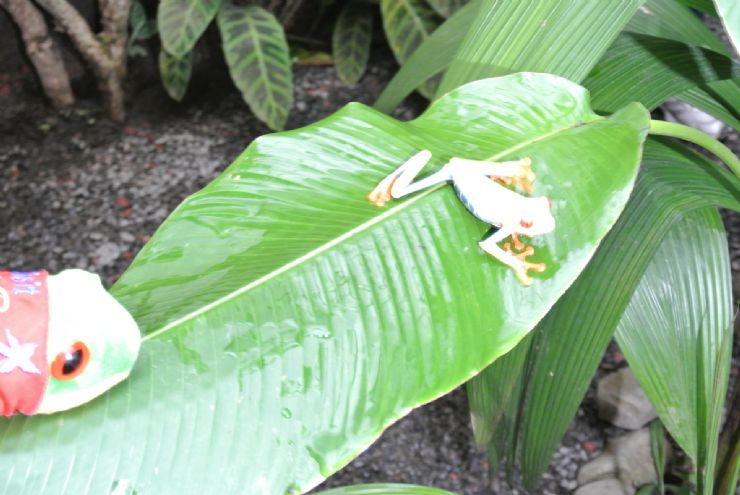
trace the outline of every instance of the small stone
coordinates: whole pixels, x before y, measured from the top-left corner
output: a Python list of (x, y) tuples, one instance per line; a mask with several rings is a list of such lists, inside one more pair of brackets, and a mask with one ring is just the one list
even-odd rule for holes
[[(651, 451), (650, 444), (650, 435), (648, 427), (613, 439), (609, 441), (608, 450), (613, 452), (617, 469), (617, 476), (622, 483), (624, 492), (630, 495), (634, 494), (638, 488), (646, 484), (658, 482)], [(666, 459), (671, 457), (670, 446), (666, 441)]]
[(119, 247), (117, 244), (110, 242), (106, 242), (99, 246), (92, 256), (95, 258), (95, 266), (106, 266), (111, 264), (119, 258), (121, 252)]
[(678, 122), (690, 126), (703, 132), (709, 135), (715, 139), (719, 138), (724, 132), (725, 126), (722, 122), (710, 115), (684, 102), (670, 98), (662, 107), (664, 111), (666, 120), (670, 122)]
[(578, 472), (577, 480), (579, 485), (582, 486), (600, 480), (612, 478), (616, 475), (617, 469), (615, 457), (611, 452), (606, 451), (591, 461), (583, 465)]
[(639, 429), (652, 420), (656, 418), (657, 414), (647, 397), (629, 368), (624, 368), (606, 376), (599, 382), (597, 392), (597, 401), (599, 417), (606, 420), (619, 427), (632, 430)]
[(619, 481), (615, 479), (606, 479), (593, 482), (579, 487), (574, 493), (574, 495), (625, 495), (625, 494)]

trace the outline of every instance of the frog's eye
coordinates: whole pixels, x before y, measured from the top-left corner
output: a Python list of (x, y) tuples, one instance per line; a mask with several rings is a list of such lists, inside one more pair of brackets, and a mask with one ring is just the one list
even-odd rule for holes
[(82, 342), (78, 341), (70, 347), (67, 351), (59, 353), (51, 365), (51, 373), (54, 378), (60, 381), (66, 381), (74, 379), (84, 371), (90, 360), (90, 352), (88, 347)]
[(550, 209), (552, 209), (552, 202), (551, 198), (548, 197), (547, 199), (548, 203)]
[(531, 228), (533, 224), (533, 222), (529, 222), (524, 220), (520, 220), (520, 225), (524, 228)]

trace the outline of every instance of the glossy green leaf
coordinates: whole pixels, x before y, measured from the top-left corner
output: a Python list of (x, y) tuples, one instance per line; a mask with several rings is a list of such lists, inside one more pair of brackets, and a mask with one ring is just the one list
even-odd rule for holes
[(629, 102), (638, 101), (651, 110), (669, 98), (695, 86), (716, 80), (740, 77), (740, 66), (730, 59), (715, 52), (668, 40), (648, 36), (625, 33), (620, 36), (582, 83), (591, 90), (594, 107), (602, 111), (608, 112), (621, 107)]
[(176, 57), (183, 57), (192, 50), (195, 44), (216, 15), (219, 9), (222, 0), (161, 0), (158, 7), (157, 20), (161, 41), (166, 51)]
[(697, 86), (676, 95), (676, 97), (690, 104), (711, 115), (740, 132), (740, 79), (731, 79), (711, 82), (703, 86)]
[(441, 17), (447, 18), (451, 16), (466, 4), (468, 0), (427, 0), (427, 2)]
[[(439, 26), (439, 20), (436, 14), (424, 0), (380, 0), (381, 11), (384, 29), (390, 46), (399, 65), (403, 65), (423, 42)], [(430, 97), (436, 88), (436, 83), (430, 81), (418, 88), (424, 95)]]
[(257, 6), (238, 6), (228, 1), (221, 8), (218, 15), (218, 24), (223, 42), (223, 50), (232, 80), (255, 115), (272, 129), (276, 130), (284, 128), (293, 100), (293, 85), (290, 56), (283, 28), (271, 13)]
[(400, 68), (384, 89), (375, 104), (375, 108), (386, 113), (391, 113), (405, 98), (426, 81), (440, 73), (449, 66), (466, 34), (468, 27), (474, 20), (479, 8), (480, 2), (475, 0), (461, 9), (439, 26), (430, 36), (426, 38)]
[(369, 56), (372, 34), (373, 7), (367, 3), (351, 2), (344, 7), (336, 23), (333, 34), (332, 49), (337, 71), (341, 80), (346, 84), (354, 84), (358, 82), (365, 70)]
[(384, 483), (373, 484), (359, 485), (337, 488), (319, 492), (315, 495), (456, 495), (451, 492), (435, 488), (415, 485)]
[(483, 0), (478, 16), (468, 30), (466, 37), (449, 69), (443, 79), (437, 94), (441, 94), (468, 81), (520, 71), (531, 71), (552, 73), (577, 81), (582, 80), (588, 73), (644, 0), (516, 0)]
[(164, 87), (169, 96), (176, 101), (181, 101), (186, 91), (192, 72), (192, 52), (189, 52), (184, 56), (180, 58), (171, 55), (162, 48), (159, 55), (159, 62), (160, 76)]
[[(576, 278), (619, 215), (631, 191), (648, 122), (646, 110), (634, 104), (604, 120), (590, 111), (584, 89), (566, 80), (543, 74), (520, 74), (472, 83), (445, 95), (416, 120), (402, 123), (360, 104), (352, 104), (321, 122), (293, 131), (260, 137), (216, 180), (176, 208), (111, 291), (136, 317), (145, 335), (139, 362), (129, 379), (102, 398), (77, 409), (50, 417), (15, 418), (1, 422), (0, 485), (16, 495), (56, 493), (63, 484), (70, 493), (103, 492), (123, 478), (140, 494), (229, 493), (247, 486), (268, 494), (305, 491), (346, 464), (398, 418), (460, 385), (522, 340)], [(552, 198), (556, 231), (531, 240), (546, 268), (529, 288), (521, 286), (510, 269), (478, 250), (477, 243), (489, 229), (465, 210), (451, 187), (442, 185), (378, 209), (365, 196), (383, 178), (422, 147), (433, 151), (432, 169), (454, 156), (497, 159), (531, 156), (538, 193)]]
[(740, 51), (740, 3), (736, 0), (714, 0), (716, 10), (736, 50)]
[(737, 178), (718, 168), (716, 164), (679, 145), (668, 145), (648, 139), (643, 160), (643, 169), (636, 184), (633, 196), (616, 225), (604, 240), (589, 266), (537, 328), (529, 365), (531, 370), (527, 391), (527, 402), (522, 423), (522, 472), (526, 482), (533, 487), (549, 463), (552, 454), (575, 414), (619, 321), (653, 254), (674, 223), (686, 212), (710, 206), (717, 206), (740, 210), (740, 187)]
[(724, 45), (700, 19), (689, 8), (674, 0), (647, 0), (645, 4), (640, 7), (625, 27), (624, 31), (672, 40), (709, 49), (724, 55), (729, 56), (727, 49)]
[(688, 213), (674, 224), (655, 253), (632, 297), (617, 327), (616, 339), (637, 379), (672, 437), (692, 459), (697, 467), (698, 493), (711, 494), (721, 420), (727, 389), (732, 341), (732, 321), (733, 317), (732, 286), (726, 232), (716, 209), (704, 209)]

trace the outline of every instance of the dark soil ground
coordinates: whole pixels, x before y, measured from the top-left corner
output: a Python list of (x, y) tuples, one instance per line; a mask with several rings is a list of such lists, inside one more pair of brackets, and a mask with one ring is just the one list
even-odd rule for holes
[[(112, 124), (101, 111), (95, 91), (78, 91), (82, 96), (74, 109), (61, 115), (46, 107), (29, 73), (0, 74), (0, 228), (0, 268), (21, 270), (44, 267), (52, 272), (74, 267), (100, 272), (108, 284), (113, 282), (172, 209), (186, 196), (202, 187), (222, 171), (255, 137), (269, 131), (253, 117), (221, 70), (199, 74), (182, 105), (171, 102), (159, 86), (151, 59), (132, 78), (126, 125)], [(522, 493), (519, 488), (489, 481), (487, 456), (474, 448), (464, 390), (460, 389), (415, 411), (391, 427), (372, 447), (322, 486), (326, 487), (377, 481), (415, 483), (440, 487), (465, 495)], [(350, 101), (372, 102), (395, 68), (387, 52), (375, 55), (368, 73), (357, 87), (342, 86), (331, 67), (298, 65), (295, 70), (296, 101), (288, 128), (300, 127), (328, 115)], [(596, 418), (592, 387), (554, 459), (537, 494), (571, 494), (578, 466), (600, 453), (607, 426)], [(424, 100), (413, 98), (396, 115), (408, 119), (423, 109)], [(621, 354), (614, 347), (608, 354), (601, 369), (612, 369), (622, 364)]]

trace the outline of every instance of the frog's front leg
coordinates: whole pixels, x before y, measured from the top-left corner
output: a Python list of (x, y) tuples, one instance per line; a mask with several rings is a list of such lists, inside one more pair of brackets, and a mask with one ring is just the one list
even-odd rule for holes
[(503, 227), (478, 244), (482, 249), (513, 269), (518, 279), (522, 285), (527, 286), (532, 284), (533, 280), (527, 273), (530, 269), (542, 273), (545, 269), (545, 263), (534, 263), (526, 261), (526, 257), (534, 253), (534, 248), (528, 245), (523, 252), (516, 254), (498, 247), (498, 243), (516, 232)]

